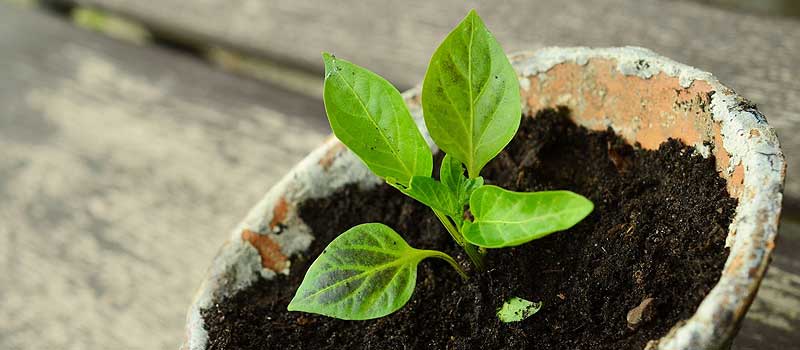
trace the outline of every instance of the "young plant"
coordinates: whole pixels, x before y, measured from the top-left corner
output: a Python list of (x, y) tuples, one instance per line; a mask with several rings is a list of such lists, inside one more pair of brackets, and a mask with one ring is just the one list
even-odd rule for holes
[[(324, 103), (333, 132), (372, 172), (403, 193), (428, 206), (457, 244), (462, 247), (477, 270), (484, 269), (484, 249), (516, 246), (571, 227), (587, 216), (593, 209), (593, 204), (583, 196), (567, 191), (520, 193), (485, 184), (479, 172), (512, 140), (520, 124), (521, 108), (518, 78), (502, 49), (473, 9), (436, 49), (430, 63), (421, 89), (424, 120), (431, 137), (444, 153), (438, 180), (432, 178), (433, 156), (397, 89), (380, 76), (354, 64), (325, 53)], [(337, 237), (311, 266), (287, 310), (310, 312), (348, 320), (361, 320), (382, 317), (400, 309), (410, 298), (415, 287), (417, 265), (427, 257), (443, 259), (466, 279), (467, 275), (450, 256), (442, 252), (412, 248), (390, 227), (378, 223), (357, 225)]]

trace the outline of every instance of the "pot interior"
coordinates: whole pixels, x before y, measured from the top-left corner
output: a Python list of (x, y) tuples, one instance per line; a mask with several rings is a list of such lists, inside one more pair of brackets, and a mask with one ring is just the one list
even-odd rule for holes
[[(657, 149), (660, 144), (670, 138), (678, 139), (701, 150), (704, 155), (713, 154), (716, 159), (717, 168), (728, 183), (728, 192), (737, 199), (743, 186), (744, 170), (741, 164), (732, 164), (731, 158), (723, 146), (720, 122), (715, 122), (712, 117), (711, 106), (712, 86), (705, 81), (695, 80), (685, 86), (679, 78), (660, 72), (645, 78), (638, 75), (625, 74), (618, 69), (618, 62), (611, 59), (591, 58), (585, 64), (566, 62), (555, 65), (547, 71), (524, 77), (522, 95), (529, 111), (535, 111), (546, 107), (567, 106), (573, 111), (573, 117), (577, 123), (594, 130), (603, 130), (609, 127), (632, 144), (638, 143), (644, 149)], [(749, 132), (757, 135), (759, 131), (754, 129)], [(641, 65), (649, 64), (642, 60)]]

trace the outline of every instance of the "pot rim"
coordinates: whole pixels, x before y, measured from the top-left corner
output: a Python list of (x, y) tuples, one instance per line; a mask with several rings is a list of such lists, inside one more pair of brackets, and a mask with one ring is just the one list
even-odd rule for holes
[[(744, 175), (735, 216), (728, 229), (728, 246), (730, 251), (720, 279), (690, 318), (675, 325), (667, 335), (648, 344), (647, 349), (707, 349), (723, 347), (732, 341), (766, 271), (775, 242), (781, 209), (786, 165), (776, 134), (759, 111), (745, 99), (721, 83), (710, 73), (682, 64), (643, 48), (635, 47), (601, 48), (575, 47), (551, 47), (533, 51), (525, 51), (509, 55), (524, 90), (530, 87), (530, 80), (562, 64), (575, 64), (582, 66), (595, 59), (613, 61), (616, 71), (623, 75), (648, 79), (660, 74), (677, 79), (682, 87), (687, 88), (697, 81), (710, 85), (710, 115), (721, 130), (722, 146), (730, 157), (730, 166), (726, 170), (731, 176), (736, 166), (744, 169)], [(182, 349), (201, 350), (206, 348), (208, 336), (199, 310), (209, 307), (216, 298), (227, 296), (249, 285), (260, 276), (269, 279), (280, 273), (288, 274), (289, 256), (307, 249), (313, 239), (312, 232), (296, 215), (296, 205), (307, 199), (325, 197), (347, 184), (356, 183), (367, 189), (382, 183), (332, 135), (324, 144), (315, 149), (274, 186), (267, 193), (236, 228), (217, 254), (190, 306), (186, 320), (186, 332)], [(417, 86), (402, 94), (428, 142), (435, 149), (422, 121), (420, 101), (421, 88)], [(709, 154), (707, 147), (701, 143), (695, 145), (705, 156)], [(526, 112), (531, 112), (528, 103), (524, 102)]]

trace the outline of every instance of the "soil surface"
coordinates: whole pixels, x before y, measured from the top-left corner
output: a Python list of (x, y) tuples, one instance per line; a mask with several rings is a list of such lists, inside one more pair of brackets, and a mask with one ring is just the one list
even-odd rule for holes
[[(536, 119), (525, 118), (513, 142), (481, 172), (487, 182), (518, 191), (569, 189), (590, 198), (595, 204), (595, 212), (573, 228), (515, 248), (488, 251), (486, 272), (474, 273), (466, 284), (446, 263), (429, 259), (420, 264), (417, 286), (410, 302), (401, 310), (385, 318), (368, 321), (343, 321), (305, 313), (286, 312), (286, 307), (312, 261), (334, 237), (356, 224), (381, 221), (400, 232), (412, 246), (422, 249), (440, 249), (456, 257), (467, 267), (467, 259), (427, 208), (386, 185), (365, 192), (348, 186), (329, 198), (309, 201), (300, 208), (301, 217), (311, 226), (317, 238), (305, 255), (293, 257), (291, 275), (261, 281), (203, 312), (209, 334), (209, 349), (593, 349), (642, 349), (648, 341), (665, 335), (676, 322), (689, 317), (719, 278), (728, 252), (724, 246), (726, 232), (736, 205), (715, 169), (713, 159), (704, 159), (691, 148), (671, 139), (654, 152), (630, 146), (612, 132), (591, 132), (570, 122), (567, 109), (539, 111)], [(499, 321), (494, 312), (506, 299), (514, 296), (544, 303), (541, 311), (521, 322), (506, 324)]]

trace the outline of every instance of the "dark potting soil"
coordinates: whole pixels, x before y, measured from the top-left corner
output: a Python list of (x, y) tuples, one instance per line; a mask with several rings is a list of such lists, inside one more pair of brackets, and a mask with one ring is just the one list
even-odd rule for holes
[[(456, 257), (466, 266), (466, 257), (427, 208), (386, 185), (367, 191), (348, 186), (328, 198), (309, 201), (300, 207), (300, 215), (317, 236), (307, 253), (293, 258), (290, 275), (261, 281), (204, 311), (211, 349), (642, 349), (649, 340), (663, 337), (675, 323), (690, 316), (719, 278), (728, 252), (724, 245), (727, 229), (736, 205), (715, 169), (714, 160), (701, 158), (693, 149), (671, 139), (654, 152), (629, 146), (611, 131), (591, 132), (570, 122), (567, 109), (541, 111), (535, 119), (525, 117), (516, 138), (481, 172), (487, 182), (518, 191), (568, 189), (590, 198), (596, 204), (593, 214), (573, 228), (515, 248), (490, 250), (487, 256), (487, 271), (474, 274), (465, 284), (448, 264), (432, 259), (420, 264), (416, 289), (408, 305), (388, 317), (367, 321), (345, 321), (285, 310), (310, 264), (333, 238), (350, 227), (367, 222), (383, 222), (398, 231), (412, 246), (423, 249), (440, 249)], [(512, 295), (544, 303), (540, 311), (522, 322), (505, 324), (496, 318), (496, 309)], [(638, 307), (639, 321), (633, 326), (627, 320), (629, 311)]]

